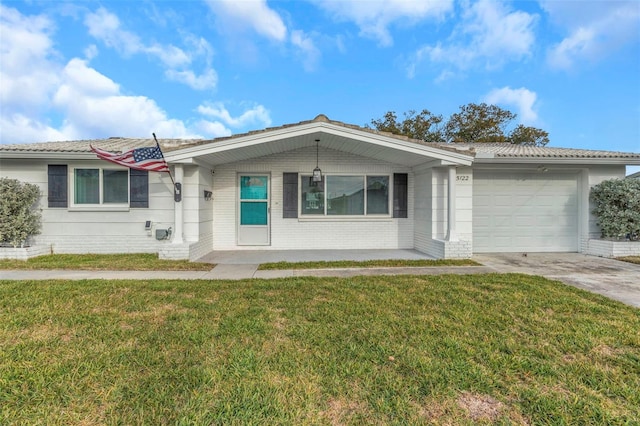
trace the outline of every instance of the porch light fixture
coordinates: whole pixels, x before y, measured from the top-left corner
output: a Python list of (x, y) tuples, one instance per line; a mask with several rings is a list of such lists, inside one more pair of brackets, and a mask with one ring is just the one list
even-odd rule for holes
[(316, 167), (313, 171), (311, 181), (316, 184), (322, 181), (322, 174), (321, 170), (318, 165), (319, 153), (319, 139), (315, 139), (316, 145)]

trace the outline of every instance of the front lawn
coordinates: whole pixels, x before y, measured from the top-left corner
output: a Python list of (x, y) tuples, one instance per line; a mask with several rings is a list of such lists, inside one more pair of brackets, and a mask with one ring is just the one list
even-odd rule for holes
[(284, 261), (278, 262), (264, 263), (259, 265), (259, 270), (278, 270), (301, 269), (318, 269), (341, 268), (365, 268), (388, 267), (429, 267), (452, 266), (482, 266), (477, 262), (470, 259), (383, 259), (379, 260), (353, 261), (352, 260), (332, 261), (318, 261), (288, 262)]
[(454, 424), (638, 424), (640, 418), (640, 310), (544, 278), (517, 274), (491, 275), (395, 276), (228, 281), (0, 281), (0, 424)]
[(135, 270), (140, 271), (153, 270), (158, 271), (193, 270), (197, 271), (212, 270), (215, 264), (191, 262), (187, 260), (171, 260), (159, 259), (157, 254), (149, 253), (128, 253), (126, 254), (55, 254), (36, 257), (26, 260), (0, 259), (0, 269), (23, 270), (61, 269), (80, 270)]

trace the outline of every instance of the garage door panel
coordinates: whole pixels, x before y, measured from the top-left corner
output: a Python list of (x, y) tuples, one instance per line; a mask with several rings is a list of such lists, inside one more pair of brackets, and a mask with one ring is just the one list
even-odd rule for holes
[(514, 225), (520, 227), (524, 229), (525, 228), (535, 221), (536, 218), (532, 215), (519, 215), (514, 218)]
[(491, 201), (491, 197), (489, 196), (478, 196), (473, 198), (473, 205), (476, 206), (485, 207), (490, 205)]
[(511, 218), (511, 216), (506, 216), (500, 215), (502, 216), (495, 216), (493, 219), (492, 223), (494, 227), (501, 228), (506, 228), (511, 229), (513, 226)]
[(502, 206), (511, 206), (512, 202), (512, 198), (508, 196), (497, 195), (494, 199), (494, 205), (499, 207)]
[(496, 247), (502, 247), (507, 248), (511, 246), (512, 244), (512, 238), (510, 237), (496, 237), (494, 241)]
[(577, 229), (578, 218), (577, 175), (569, 173), (563, 174), (540, 173), (520, 174), (510, 172), (504, 173), (485, 171), (475, 171), (473, 193), (473, 242), (475, 252), (553, 251), (577, 251), (578, 244)]
[(557, 194), (556, 196), (550, 195), (542, 195), (538, 194), (534, 196), (533, 195), (532, 200), (531, 207), (546, 207), (553, 206), (555, 207), (557, 201), (556, 200)]

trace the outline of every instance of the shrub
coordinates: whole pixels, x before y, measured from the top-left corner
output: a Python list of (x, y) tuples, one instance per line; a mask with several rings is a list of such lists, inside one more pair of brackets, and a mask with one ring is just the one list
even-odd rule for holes
[(28, 183), (22, 183), (16, 179), (0, 178), (0, 244), (10, 244), (14, 247), (23, 247), (28, 237), (39, 234), (41, 225), (41, 215), (36, 206), (40, 196), (40, 191), (37, 185)]
[(602, 233), (602, 237), (617, 238), (623, 238), (630, 234), (640, 234), (640, 179), (612, 179), (600, 183), (592, 188), (590, 196), (595, 205), (593, 212), (597, 218), (597, 222), (601, 229)]

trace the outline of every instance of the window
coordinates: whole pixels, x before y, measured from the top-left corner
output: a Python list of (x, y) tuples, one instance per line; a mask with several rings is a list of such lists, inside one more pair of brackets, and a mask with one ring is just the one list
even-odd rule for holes
[(302, 175), (301, 182), (301, 215), (351, 216), (376, 215), (389, 215), (389, 176), (339, 175), (325, 175), (324, 180), (316, 184), (310, 181), (310, 175)]
[(117, 205), (128, 204), (129, 200), (129, 175), (128, 170), (100, 169), (90, 169), (78, 168), (74, 170), (74, 205)]
[[(68, 165), (48, 165), (48, 208), (67, 208), (69, 198), (73, 207), (91, 207), (100, 206), (120, 208), (127, 205), (131, 208), (149, 208), (149, 184), (148, 171), (143, 170), (125, 169), (76, 168), (68, 175)], [(72, 190), (73, 195), (68, 197), (68, 191)], [(68, 179), (72, 180), (71, 185), (68, 185)]]

